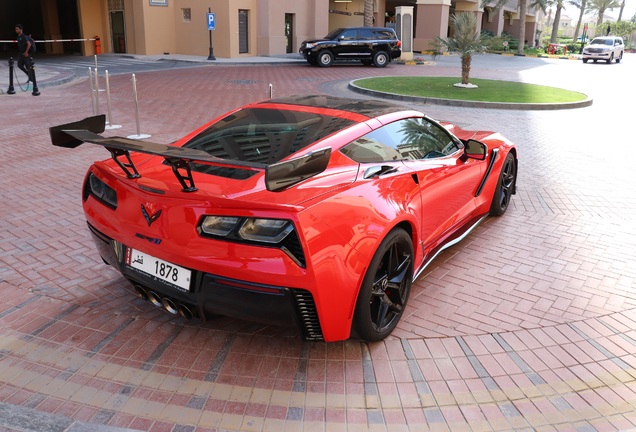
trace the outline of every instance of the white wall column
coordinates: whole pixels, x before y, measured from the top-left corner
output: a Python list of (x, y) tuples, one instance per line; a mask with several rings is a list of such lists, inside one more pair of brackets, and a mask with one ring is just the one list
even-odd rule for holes
[(401, 48), (402, 52), (400, 59), (406, 61), (412, 60), (414, 57), (413, 52), (414, 6), (398, 6), (396, 9), (396, 33), (402, 44)]

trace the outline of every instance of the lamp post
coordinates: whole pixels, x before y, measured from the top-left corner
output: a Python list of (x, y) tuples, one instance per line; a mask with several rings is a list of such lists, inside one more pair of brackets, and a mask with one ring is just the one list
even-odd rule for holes
[(212, 40), (212, 32), (215, 28), (215, 15), (211, 13), (211, 9), (209, 6), (208, 19), (209, 41), (209, 55), (207, 59), (208, 60), (216, 60), (215, 56), (214, 56)]
[(583, 31), (581, 37), (581, 45), (580, 49), (579, 54), (582, 54), (583, 49), (587, 36), (588, 25), (587, 22), (584, 26)]

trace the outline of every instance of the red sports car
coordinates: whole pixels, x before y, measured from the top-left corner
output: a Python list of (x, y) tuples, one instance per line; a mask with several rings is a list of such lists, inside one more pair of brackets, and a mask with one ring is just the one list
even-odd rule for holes
[(74, 148), (86, 141), (106, 147), (113, 157), (90, 166), (83, 187), (83, 204), (88, 226), (103, 260), (120, 271), (132, 283), (138, 295), (173, 314), (205, 319), (218, 314), (278, 325), (297, 325), (306, 339), (332, 341), (354, 337), (372, 341), (382, 340), (395, 328), (406, 307), (412, 283), (440, 251), (458, 242), (488, 215), (503, 215), (515, 190), (518, 164), (516, 147), (500, 134), (486, 131), (467, 131), (449, 123), (438, 123), (422, 113), (384, 101), (348, 99), (318, 95), (272, 99), (245, 106), (216, 119), (171, 145), (102, 136), (106, 119), (101, 115), (50, 129), (53, 145)]

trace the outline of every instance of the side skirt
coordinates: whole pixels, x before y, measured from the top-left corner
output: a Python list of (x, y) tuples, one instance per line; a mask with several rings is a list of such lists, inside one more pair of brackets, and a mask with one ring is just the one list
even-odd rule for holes
[(440, 246), (437, 250), (428, 260), (424, 261), (418, 270), (414, 273), (413, 282), (417, 280), (428, 266), (440, 253), (449, 248), (460, 242), (464, 239), (482, 222), (489, 216), (486, 214), (480, 218), (469, 227), (464, 233), (457, 237)]

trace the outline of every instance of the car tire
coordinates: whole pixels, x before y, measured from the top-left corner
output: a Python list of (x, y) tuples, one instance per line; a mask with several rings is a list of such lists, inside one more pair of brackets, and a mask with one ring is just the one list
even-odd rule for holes
[(621, 62), (623, 56), (623, 52), (621, 52), (619, 57), (615, 59), (616, 63), (620, 63), (620, 60)]
[(386, 67), (386, 65), (390, 62), (390, 58), (388, 54), (384, 51), (379, 51), (374, 54), (373, 59), (373, 63), (376, 67), (381, 68)]
[(412, 283), (413, 274), (414, 256), (413, 244), (411, 238), (405, 230), (396, 228), (386, 236), (374, 254), (361, 286), (357, 301), (353, 322), (352, 333), (353, 337), (369, 341), (380, 341), (389, 335), (397, 325), (403, 313), (407, 303)]
[(508, 208), (511, 197), (515, 192), (517, 173), (517, 163), (513, 154), (509, 152), (504, 161), (499, 176), (490, 209), (490, 214), (494, 216), (500, 216), (504, 214)]
[(316, 58), (316, 60), (317, 64), (321, 67), (329, 67), (333, 64), (334, 58), (333, 54), (329, 51), (328, 50), (324, 50), (319, 52)]
[(373, 60), (369, 59), (362, 59), (361, 61), (364, 66), (369, 66), (373, 64)]
[(588, 61), (588, 59), (584, 59), (586, 58), (582, 59), (583, 63), (587, 63)]
[(597, 63), (597, 59), (593, 59), (593, 62), (596, 63)]
[(614, 57), (614, 56), (613, 52), (610, 56), (611, 57), (607, 60), (606, 61), (607, 64), (609, 64), (613, 61)]

